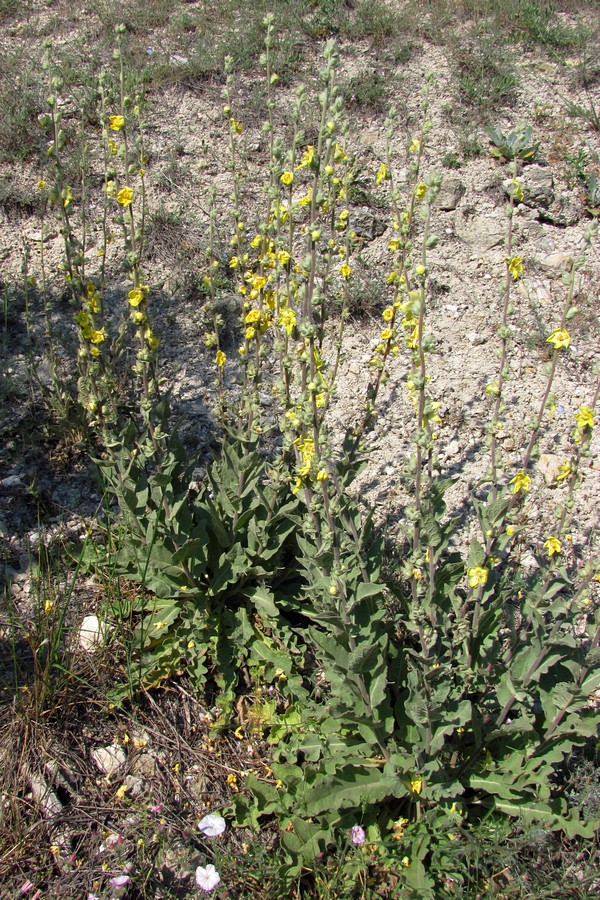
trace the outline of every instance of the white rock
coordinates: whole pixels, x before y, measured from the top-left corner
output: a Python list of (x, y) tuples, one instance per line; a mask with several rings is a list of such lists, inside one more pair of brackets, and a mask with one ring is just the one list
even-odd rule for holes
[(531, 570), (535, 570), (539, 569), (539, 564), (532, 552), (528, 551), (523, 555), (521, 559), (521, 563), (522, 567)]
[(91, 751), (92, 759), (100, 771), (107, 776), (113, 776), (126, 761), (126, 754), (122, 748), (111, 744), (110, 746), (97, 748)]
[(475, 346), (485, 344), (487, 341), (487, 337), (479, 332), (472, 332), (468, 334), (468, 339), (471, 344)]
[(556, 275), (569, 270), (571, 264), (572, 258), (570, 254), (558, 251), (549, 254), (540, 260), (539, 264), (541, 269), (547, 273)]
[(103, 640), (103, 630), (100, 621), (96, 615), (89, 615), (84, 618), (81, 624), (78, 634), (78, 644), (84, 650), (89, 652), (97, 649)]
[(554, 454), (542, 454), (539, 459), (538, 468), (543, 477), (546, 484), (549, 485), (556, 484), (556, 477), (560, 474), (560, 470), (563, 460), (558, 456)]
[(0, 481), (0, 486), (6, 489), (17, 489), (23, 487), (23, 484), (20, 477), (16, 475), (8, 476)]

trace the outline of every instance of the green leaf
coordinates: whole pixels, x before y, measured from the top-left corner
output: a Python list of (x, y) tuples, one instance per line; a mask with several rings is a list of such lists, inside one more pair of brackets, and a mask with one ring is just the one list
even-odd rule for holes
[(406, 795), (406, 788), (398, 778), (383, 775), (379, 769), (367, 769), (363, 767), (352, 767), (347, 769), (343, 769), (335, 775), (320, 779), (314, 787), (303, 795), (303, 810), (306, 816), (314, 816), (327, 811), (332, 814), (344, 809), (355, 807), (360, 808), (365, 805), (380, 803), (384, 800), (396, 796)]

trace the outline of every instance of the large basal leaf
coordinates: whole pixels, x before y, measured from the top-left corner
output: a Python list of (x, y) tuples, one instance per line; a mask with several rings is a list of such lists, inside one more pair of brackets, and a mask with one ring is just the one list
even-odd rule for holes
[(305, 815), (309, 817), (318, 815), (326, 811), (332, 812), (355, 807), (359, 809), (365, 805), (380, 803), (386, 799), (406, 795), (406, 788), (399, 778), (386, 776), (377, 768), (369, 769), (362, 767), (351, 767), (340, 771), (335, 775), (325, 777), (318, 780), (314, 787), (306, 792), (303, 797), (302, 808)]

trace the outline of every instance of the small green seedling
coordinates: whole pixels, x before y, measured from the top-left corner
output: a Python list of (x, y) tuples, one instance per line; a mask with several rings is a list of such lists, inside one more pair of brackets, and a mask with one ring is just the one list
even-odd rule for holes
[(486, 133), (494, 145), (490, 150), (491, 154), (497, 158), (508, 161), (518, 159), (528, 162), (534, 161), (539, 147), (539, 142), (531, 143), (533, 133), (531, 126), (519, 125), (505, 135), (499, 126), (485, 128)]

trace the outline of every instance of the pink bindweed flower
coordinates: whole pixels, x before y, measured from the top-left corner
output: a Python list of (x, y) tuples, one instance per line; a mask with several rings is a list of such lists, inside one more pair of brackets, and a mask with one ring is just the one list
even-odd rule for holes
[(221, 879), (213, 864), (210, 864), (205, 867), (197, 867), (195, 875), (196, 883), (201, 890), (208, 893), (212, 891), (220, 882)]
[(107, 836), (105, 843), (107, 848), (111, 849), (122, 844), (123, 843), (123, 839), (122, 835), (112, 833)]
[(206, 837), (215, 837), (221, 835), (226, 829), (226, 824), (225, 820), (222, 816), (214, 814), (210, 814), (203, 817), (198, 824), (198, 828)]
[(358, 825), (352, 826), (351, 833), (352, 841), (356, 846), (360, 846), (364, 844), (366, 839), (365, 833), (362, 827)]
[(20, 894), (24, 895), (25, 894), (29, 892), (34, 886), (33, 881), (32, 883), (29, 879), (21, 886), (20, 890)]
[(117, 888), (122, 887), (128, 884), (131, 880), (129, 875), (124, 874), (117, 876), (113, 877), (110, 881), (111, 886)]

